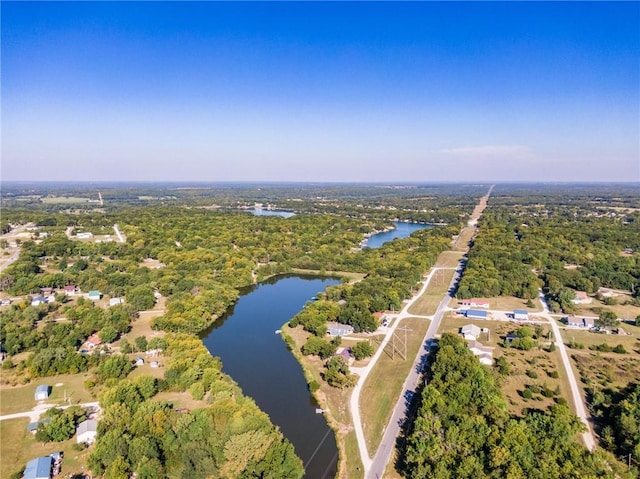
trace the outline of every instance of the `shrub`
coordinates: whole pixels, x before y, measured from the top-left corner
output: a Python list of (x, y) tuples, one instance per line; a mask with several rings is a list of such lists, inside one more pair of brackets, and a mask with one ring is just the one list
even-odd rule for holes
[(525, 399), (531, 399), (533, 398), (533, 394), (531, 390), (529, 388), (525, 388), (522, 392), (522, 397)]
[(536, 371), (532, 370), (527, 370), (526, 373), (527, 376), (534, 379), (538, 378), (538, 375)]

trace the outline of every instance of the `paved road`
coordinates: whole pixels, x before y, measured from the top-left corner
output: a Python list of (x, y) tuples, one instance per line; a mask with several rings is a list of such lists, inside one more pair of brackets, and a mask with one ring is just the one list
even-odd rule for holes
[(352, 372), (359, 374), (358, 382), (354, 388), (350, 400), (350, 405), (353, 422), (361, 458), (365, 472), (371, 467), (372, 462), (369, 456), (364, 435), (360, 416), (359, 399), (360, 393), (369, 373), (383, 353), (385, 348), (399, 324), (403, 318), (413, 316), (407, 312), (413, 304), (426, 290), (433, 275), (438, 270), (434, 268), (425, 279), (422, 287), (418, 293), (406, 303), (401, 312), (396, 315), (383, 340), (374, 355), (366, 366), (362, 368), (352, 368)]
[(576, 414), (586, 426), (587, 431), (582, 434), (583, 440), (587, 448), (591, 451), (594, 449), (596, 444), (595, 437), (591, 428), (585, 405), (582, 399), (574, 372), (571, 366), (564, 342), (560, 330), (556, 321), (550, 314), (549, 308), (543, 293), (539, 290), (539, 297), (543, 307), (543, 311), (539, 315), (545, 317), (551, 325), (554, 334), (556, 347), (560, 353), (562, 360), (569, 382), (575, 408)]
[[(373, 479), (382, 478), (387, 465), (395, 448), (396, 440), (407, 413), (407, 407), (418, 387), (427, 357), (428, 351), (428, 346), (437, 333), (442, 318), (452, 297), (447, 293), (439, 304), (423, 340), (423, 347), (418, 353), (403, 386), (403, 392), (395, 406), (390, 420), (386, 428), (381, 442), (365, 477)], [(452, 279), (449, 290), (454, 287), (459, 278), (459, 273), (456, 273)]]
[[(400, 432), (400, 428), (406, 417), (407, 412), (407, 405), (415, 393), (428, 350), (429, 343), (435, 336), (438, 330), (440, 322), (452, 297), (447, 293), (438, 306), (423, 341), (423, 347), (417, 354), (410, 372), (403, 386), (403, 392), (395, 406), (390, 420), (385, 430), (383, 438), (373, 459), (369, 458), (361, 428), (359, 415), (356, 423), (355, 415), (358, 411), (357, 397), (359, 392), (352, 395), (351, 408), (361, 456), (365, 471), (365, 479), (382, 478), (388, 462), (395, 448), (396, 438)], [(476, 224), (486, 206), (489, 197), (493, 189), (493, 184), (485, 196), (480, 199), (479, 203), (474, 210), (471, 217), (471, 221)], [(412, 316), (407, 312), (415, 300), (423, 294), (434, 272), (440, 269), (452, 269), (450, 268), (433, 268), (421, 291), (406, 305), (401, 314)], [(464, 262), (462, 259), (451, 281), (449, 291), (453, 290), (460, 278), (464, 267)], [(358, 385), (362, 386), (360, 379)], [(469, 251), (467, 246), (464, 251)], [(382, 345), (378, 351), (382, 351)], [(354, 395), (356, 403), (354, 407)]]
[(63, 406), (59, 406), (47, 403), (37, 404), (32, 410), (23, 412), (5, 415), (0, 416), (0, 421), (18, 418), (27, 417), (29, 418), (30, 422), (34, 422), (38, 420), (43, 413), (48, 410), (55, 407), (61, 409), (65, 409), (72, 406), (90, 407), (99, 408), (99, 402), (86, 402), (88, 403), (72, 404)]
[(117, 224), (114, 224), (113, 227), (115, 233), (118, 238), (118, 240), (120, 243), (124, 243), (125, 242), (125, 238), (124, 237), (120, 231)]
[(0, 264), (0, 272), (2, 271), (13, 263), (18, 259), (20, 254), (20, 250), (18, 248), (17, 250), (13, 252), (11, 256), (7, 259), (5, 261), (1, 266)]

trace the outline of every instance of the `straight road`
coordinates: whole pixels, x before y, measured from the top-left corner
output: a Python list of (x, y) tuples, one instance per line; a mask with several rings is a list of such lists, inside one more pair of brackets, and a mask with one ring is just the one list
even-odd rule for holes
[(595, 447), (596, 443), (594, 435), (588, 419), (586, 408), (581, 396), (576, 378), (569, 359), (557, 321), (550, 315), (550, 311), (544, 295), (540, 289), (539, 294), (539, 298), (543, 308), (541, 315), (547, 319), (551, 326), (554, 334), (556, 347), (560, 353), (562, 360), (569, 382), (575, 408), (576, 414), (584, 424), (587, 430), (582, 435), (583, 440), (587, 448), (592, 452)]
[[(440, 322), (452, 297), (449, 293), (454, 290), (462, 274), (465, 264), (464, 259), (459, 262), (456, 273), (451, 281), (449, 289), (439, 304), (423, 341), (423, 346), (416, 356), (410, 372), (403, 386), (403, 392), (400, 396), (395, 406), (390, 420), (385, 430), (383, 438), (373, 459), (369, 458), (360, 422), (358, 404), (359, 390), (351, 396), (351, 409), (362, 460), (365, 471), (365, 478), (370, 479), (382, 478), (387, 465), (395, 448), (396, 439), (407, 416), (407, 406), (415, 393), (428, 352), (429, 347), (439, 328)], [(485, 196), (480, 199), (471, 216), (469, 224), (466, 228), (475, 228), (479, 219), (487, 205), (488, 200), (494, 186), (492, 185)], [(411, 316), (408, 311), (413, 302), (426, 291), (426, 287), (434, 272), (440, 269), (451, 269), (449, 268), (432, 268), (427, 280), (419, 293), (408, 303), (400, 314)], [(361, 377), (356, 387), (361, 386), (366, 378)], [(381, 345), (376, 354), (380, 353), (384, 345)], [(464, 245), (464, 251), (468, 252), (468, 245)], [(358, 413), (358, 420), (357, 425), (354, 417)], [(373, 357), (371, 363), (373, 367)], [(354, 406), (354, 396), (356, 401)]]
[(27, 417), (32, 422), (37, 421), (43, 413), (52, 408), (65, 409), (72, 406), (91, 407), (99, 409), (99, 402), (85, 402), (87, 403), (74, 404), (61, 406), (57, 406), (50, 404), (46, 403), (35, 406), (32, 410), (23, 412), (5, 415), (0, 416), (0, 421), (18, 418)]
[[(382, 440), (372, 461), (366, 477), (372, 479), (382, 478), (387, 465), (395, 448), (396, 440), (406, 416), (408, 405), (416, 392), (427, 357), (429, 347), (439, 328), (441, 319), (448, 308), (449, 301), (453, 298), (448, 292), (439, 304), (423, 340), (423, 348), (417, 355), (403, 386), (403, 392), (395, 406), (390, 420), (386, 428)], [(450, 284), (450, 292), (460, 278), (460, 273), (456, 273)]]

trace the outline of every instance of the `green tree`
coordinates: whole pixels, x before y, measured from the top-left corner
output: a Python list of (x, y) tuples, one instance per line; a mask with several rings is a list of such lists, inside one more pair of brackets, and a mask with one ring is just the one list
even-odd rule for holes
[(373, 347), (369, 341), (359, 341), (355, 345), (351, 347), (351, 352), (356, 360), (361, 360), (371, 356), (375, 353)]

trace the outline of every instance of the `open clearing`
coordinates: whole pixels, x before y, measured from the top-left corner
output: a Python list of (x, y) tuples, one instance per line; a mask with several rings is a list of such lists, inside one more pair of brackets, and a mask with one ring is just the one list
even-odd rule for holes
[(464, 253), (460, 251), (443, 251), (438, 257), (435, 266), (438, 267), (457, 267), (460, 261), (464, 255)]
[(434, 314), (439, 304), (448, 290), (455, 271), (452, 269), (440, 270), (436, 271), (433, 275), (429, 284), (426, 290), (411, 306), (408, 312), (413, 315), (420, 316), (429, 316)]
[[(56, 405), (63, 405), (65, 397), (72, 403), (78, 403), (95, 401), (95, 399), (91, 394), (84, 386), (84, 380), (91, 378), (90, 374), (86, 373), (84, 374), (51, 376), (44, 378), (39, 378), (27, 385), (14, 387), (4, 386), (0, 387), (0, 415), (11, 414), (30, 410), (38, 404), (34, 398), (35, 391), (37, 386), (43, 384), (52, 386), (50, 398), (45, 402)], [(56, 384), (63, 384), (57, 387)]]

